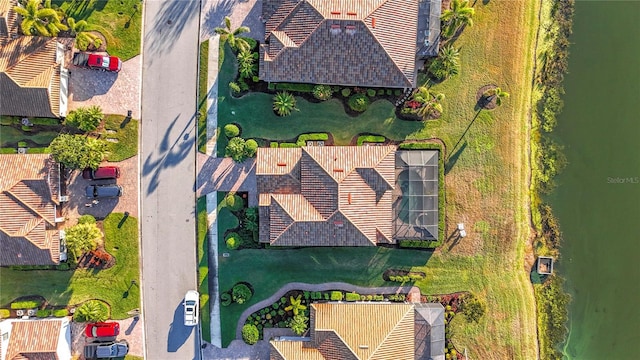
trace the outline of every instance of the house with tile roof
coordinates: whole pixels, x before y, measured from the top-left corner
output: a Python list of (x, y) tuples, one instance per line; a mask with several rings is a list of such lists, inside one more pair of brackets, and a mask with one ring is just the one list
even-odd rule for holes
[(374, 246), (378, 244), (394, 244), (392, 192), (395, 186), (395, 146), (356, 146), (314, 147), (297, 148), (259, 148), (257, 154), (256, 175), (259, 198), (259, 241), (274, 246)]
[(70, 323), (68, 318), (62, 318), (58, 319), (45, 319), (33, 320), (11, 319), (5, 320), (0, 322), (0, 360), (67, 360), (71, 359), (71, 338)]
[(56, 118), (65, 116), (67, 112), (68, 98), (68, 71), (64, 66), (64, 46), (58, 42), (56, 38), (33, 36), (23, 36), (18, 34), (17, 15), (13, 10), (18, 0), (0, 0), (0, 91), (2, 95), (0, 106), (0, 115), (35, 117), (49, 117)]
[(260, 45), (259, 78), (268, 82), (292, 82), (352, 86), (414, 88), (417, 84), (417, 60), (422, 57), (438, 55), (440, 0), (263, 0), (262, 17), (265, 24), (264, 43)]
[(352, 303), (329, 302), (311, 304), (308, 337), (281, 337), (270, 340), (270, 360), (348, 360), (387, 359), (444, 360), (444, 309), (441, 304), (377, 303), (364, 302)]
[(60, 198), (60, 166), (47, 154), (0, 154), (0, 213), (0, 266), (21, 265), (55, 265), (60, 263), (60, 232), (56, 227), (65, 219), (59, 214)]

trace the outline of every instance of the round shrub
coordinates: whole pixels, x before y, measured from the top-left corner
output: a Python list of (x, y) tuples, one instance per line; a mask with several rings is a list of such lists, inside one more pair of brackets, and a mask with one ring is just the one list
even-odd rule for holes
[(226, 245), (229, 250), (234, 250), (238, 248), (240, 246), (241, 242), (239, 234), (235, 232), (231, 232), (233, 233), (228, 234), (225, 241)]
[(247, 285), (240, 283), (234, 286), (232, 290), (232, 295), (233, 301), (237, 302), (238, 304), (242, 304), (250, 299), (252, 295), (250, 288)]
[(313, 96), (317, 99), (323, 101), (325, 101), (331, 98), (333, 92), (330, 86), (326, 85), (315, 85), (313, 89)]
[(47, 309), (42, 309), (44, 310), (37, 310), (36, 315), (39, 318), (45, 318), (51, 315), (51, 311)]
[(53, 311), (53, 316), (56, 317), (64, 317), (68, 316), (68, 312), (67, 309), (58, 309)]
[(228, 306), (231, 304), (232, 300), (231, 295), (227, 293), (222, 293), (220, 297), (221, 299), (221, 305), (224, 306)]
[(229, 193), (225, 198), (225, 203), (228, 208), (232, 211), (236, 211), (240, 210), (243, 206), (243, 200), (239, 196), (234, 193)]
[(247, 139), (245, 143), (245, 152), (247, 157), (254, 157), (256, 154), (258, 146), (258, 143), (253, 139)]
[(374, 89), (367, 89), (367, 96), (372, 97), (376, 96), (376, 90)]
[(246, 343), (250, 345), (256, 344), (259, 339), (259, 333), (258, 329), (255, 325), (251, 324), (247, 324), (243, 326), (242, 331), (242, 337), (245, 342)]
[(76, 310), (74, 314), (74, 320), (81, 322), (101, 322), (106, 321), (109, 317), (109, 309), (105, 303), (101, 301), (97, 300), (89, 300), (84, 303), (79, 307)]
[(240, 130), (238, 126), (234, 124), (228, 124), (224, 126), (224, 133), (226, 137), (230, 139), (231, 138), (236, 137), (240, 135)]
[(367, 108), (369, 104), (369, 100), (366, 95), (362, 94), (355, 94), (349, 98), (348, 103), (349, 107), (353, 110), (359, 112), (364, 112)]
[(78, 222), (80, 224), (96, 224), (96, 221), (95, 217), (89, 214), (86, 214), (79, 217)]
[(10, 310), (6, 309), (0, 309), (0, 318), (9, 318), (10, 316)]
[(344, 97), (348, 97), (351, 93), (351, 89), (349, 88), (343, 88), (341, 91), (342, 96)]

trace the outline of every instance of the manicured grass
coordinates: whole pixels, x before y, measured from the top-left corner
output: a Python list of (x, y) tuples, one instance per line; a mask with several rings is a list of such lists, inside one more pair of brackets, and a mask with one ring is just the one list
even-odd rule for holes
[[(470, 358), (487, 359), (531, 359), (537, 357), (535, 302), (525, 259), (530, 232), (528, 186), (528, 141), (534, 43), (539, 2), (476, 2), (474, 26), (466, 28), (454, 46), (460, 48), (462, 68), (459, 75), (434, 86), (434, 90), (445, 94), (443, 118), (425, 123), (393, 120), (392, 106), (380, 101), (372, 104), (366, 114), (357, 118), (347, 117), (336, 100), (311, 105), (298, 98), (299, 111), (284, 119), (272, 114), (270, 95), (253, 94), (234, 100), (222, 89), (219, 107), (221, 126), (231, 121), (242, 125), (244, 138), (259, 137), (278, 139), (293, 138), (304, 132), (332, 132), (338, 144), (343, 145), (359, 132), (375, 133), (394, 139), (412, 138), (419, 139), (438, 137), (445, 142), (447, 159), (446, 194), (446, 232), (443, 246), (429, 258), (429, 253), (417, 250), (359, 249), (240, 250), (220, 260), (220, 289), (224, 291), (238, 281), (250, 281), (257, 290), (250, 304), (270, 295), (285, 282), (300, 281), (315, 282), (344, 281), (362, 285), (380, 285), (379, 271), (400, 264), (427, 273), (426, 278), (416, 283), (424, 294), (438, 294), (471, 290), (487, 302), (487, 312), (478, 324), (467, 324), (462, 317), (452, 323), (454, 343), (458, 349), (467, 348)], [(492, 82), (512, 94), (502, 107), (492, 111), (475, 109), (477, 89)], [(237, 318), (246, 305), (233, 304), (222, 311), (223, 346), (233, 337)], [(234, 63), (228, 49), (220, 81), (221, 89), (232, 80)], [(458, 240), (452, 235), (457, 222), (466, 224), (468, 237)]]
[(98, 271), (79, 269), (72, 271), (20, 271), (7, 268), (0, 268), (0, 279), (2, 279), (2, 292), (0, 292), (0, 304), (5, 304), (18, 297), (28, 295), (40, 295), (45, 297), (51, 305), (56, 305), (78, 304), (90, 299), (99, 299), (110, 303), (112, 318), (117, 319), (123, 319), (129, 317), (127, 312), (140, 307), (140, 294), (138, 285), (130, 286), (131, 280), (135, 280), (139, 283), (139, 256), (137, 219), (129, 216), (120, 229), (118, 225), (125, 214), (119, 213), (111, 213), (104, 221), (105, 247), (108, 252), (116, 257), (116, 264), (110, 269)]
[[(118, 140), (118, 143), (107, 141), (108, 149), (106, 160), (113, 162), (121, 161), (137, 155), (138, 149), (138, 120), (134, 120), (132, 119), (125, 123), (125, 116), (119, 115), (105, 115), (104, 122), (104, 129), (101, 134), (101, 139), (105, 140), (110, 138)], [(115, 133), (111, 133), (108, 131), (115, 131)]]
[[(296, 98), (298, 111), (294, 111), (290, 116), (279, 117), (272, 111), (273, 95), (262, 93), (251, 93), (240, 98), (232, 98), (228, 84), (234, 80), (236, 63), (236, 58), (228, 46), (224, 48), (225, 56), (219, 76), (219, 90), (218, 125), (220, 130), (226, 124), (233, 122), (241, 125), (243, 138), (266, 138), (272, 140), (281, 140), (292, 139), (303, 133), (316, 132), (331, 132), (337, 145), (348, 145), (352, 138), (359, 133), (373, 133), (382, 135), (394, 140), (402, 140), (408, 135), (422, 128), (422, 122), (406, 121), (396, 119), (393, 104), (386, 100), (380, 100), (372, 103), (364, 113), (357, 117), (351, 117), (345, 113), (342, 103), (337, 98), (320, 103), (311, 103), (299, 97)], [(223, 153), (227, 143), (221, 137), (218, 142), (218, 153)]]
[(55, 0), (52, 3), (59, 6), (65, 12), (66, 16), (74, 18), (76, 21), (83, 20), (87, 21), (88, 25), (88, 30), (98, 31), (104, 35), (107, 41), (107, 50), (110, 55), (118, 56), (124, 61), (140, 54), (142, 16), (142, 2), (138, 0), (73, 0), (69, 1)]
[(20, 129), (13, 126), (0, 125), (0, 147), (16, 147), (18, 142), (30, 140), (40, 146), (47, 147), (51, 142), (59, 133), (61, 126), (41, 126), (45, 129), (36, 131), (23, 131)]
[(198, 148), (200, 152), (204, 153), (206, 152), (207, 132), (207, 105), (208, 83), (208, 65), (209, 39), (200, 44), (199, 70), (198, 91)]
[(206, 197), (199, 197), (196, 204), (197, 218), (197, 227), (198, 241), (197, 245), (198, 267), (198, 281), (200, 297), (200, 315), (202, 332), (202, 336), (205, 341), (211, 342), (209, 287), (209, 264), (208, 260), (209, 254), (208, 227), (206, 201)]

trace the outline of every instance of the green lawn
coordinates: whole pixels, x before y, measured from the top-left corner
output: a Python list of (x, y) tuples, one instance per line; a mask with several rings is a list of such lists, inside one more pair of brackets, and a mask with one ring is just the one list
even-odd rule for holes
[[(344, 281), (362, 285), (380, 285), (380, 271), (391, 266), (410, 266), (427, 274), (426, 278), (416, 283), (424, 294), (438, 294), (471, 290), (487, 303), (487, 313), (478, 324), (467, 324), (462, 317), (452, 323), (454, 344), (460, 349), (468, 348), (469, 357), (487, 359), (531, 359), (537, 357), (535, 304), (525, 256), (532, 250), (527, 247), (530, 236), (528, 143), (534, 44), (539, 2), (492, 1), (475, 3), (474, 26), (466, 28), (454, 46), (460, 48), (462, 68), (459, 75), (435, 86), (434, 90), (445, 94), (443, 118), (423, 123), (394, 120), (391, 105), (382, 101), (371, 105), (368, 112), (357, 118), (347, 117), (336, 100), (314, 105), (299, 100), (300, 111), (287, 118), (279, 118), (272, 113), (270, 95), (252, 94), (236, 100), (228, 95), (227, 84), (232, 81), (234, 61), (228, 48), (220, 77), (219, 126), (235, 121), (243, 127), (243, 138), (258, 137), (280, 139), (293, 138), (304, 132), (332, 132), (338, 144), (344, 144), (359, 132), (377, 133), (393, 139), (438, 137), (445, 142), (447, 157), (446, 196), (446, 236), (452, 235), (457, 222), (464, 221), (468, 236), (459, 242), (446, 238), (443, 246), (430, 257), (427, 252), (414, 250), (358, 249), (245, 250), (230, 252), (231, 256), (220, 260), (220, 290), (225, 291), (237, 281), (250, 281), (257, 289), (250, 305), (270, 295), (284, 282), (298, 281), (315, 282)], [(475, 108), (477, 90), (485, 84), (496, 84), (512, 95), (502, 107), (492, 111), (479, 111)], [(238, 314), (247, 307), (235, 304), (222, 309), (223, 346), (233, 337)], [(219, 142), (219, 150), (225, 146)]]
[(209, 39), (200, 44), (199, 63), (198, 94), (198, 148), (200, 152), (204, 153), (206, 152), (207, 132), (207, 105), (208, 83), (208, 65), (209, 43)]
[[(301, 133), (316, 132), (331, 132), (338, 145), (348, 145), (352, 138), (359, 133), (373, 133), (382, 135), (394, 140), (404, 140), (406, 136), (422, 128), (422, 122), (397, 120), (395, 116), (393, 104), (386, 100), (380, 100), (372, 103), (364, 113), (357, 117), (351, 117), (345, 113), (343, 105), (339, 100), (335, 99), (320, 103), (311, 103), (297, 96), (297, 106), (299, 110), (286, 117), (279, 117), (272, 112), (273, 95), (262, 93), (251, 93), (240, 98), (233, 98), (230, 94), (230, 90), (228, 84), (234, 80), (236, 63), (236, 58), (229, 47), (225, 46), (225, 55), (219, 78), (219, 95), (218, 122), (219, 130), (228, 123), (237, 123), (241, 125), (243, 138), (251, 138), (258, 137), (273, 140), (283, 140), (295, 138)], [(218, 153), (223, 153), (227, 142), (220, 136), (218, 143)]]
[(208, 259), (209, 255), (208, 228), (206, 201), (206, 197), (199, 197), (196, 204), (197, 218), (197, 227), (198, 241), (197, 245), (198, 267), (198, 281), (200, 297), (200, 314), (203, 339), (209, 342), (211, 341), (209, 286), (209, 280), (208, 276), (209, 270), (209, 264)]
[(106, 160), (113, 162), (122, 161), (137, 155), (138, 149), (138, 120), (131, 120), (125, 123), (125, 116), (119, 115), (105, 115), (104, 122), (104, 129), (101, 133), (101, 139), (105, 141), (110, 138), (119, 140), (116, 142), (107, 141), (108, 149)]
[(83, 20), (87, 21), (89, 30), (98, 31), (104, 35), (107, 41), (107, 50), (110, 55), (118, 56), (124, 61), (140, 54), (141, 49), (142, 7), (142, 2), (137, 0), (55, 0), (51, 2), (59, 7), (65, 12), (66, 16), (74, 18), (76, 21)]
[[(20, 271), (7, 268), (0, 268), (0, 277), (1, 281), (0, 304), (4, 305), (18, 297), (28, 295), (40, 295), (45, 297), (51, 305), (58, 305), (77, 304), (90, 299), (99, 299), (108, 302), (111, 308), (112, 319), (123, 319), (128, 317), (127, 312), (140, 307), (140, 294), (138, 286), (129, 287), (132, 279), (139, 283), (139, 259), (137, 219), (130, 216), (119, 229), (119, 223), (125, 214), (119, 213), (112, 213), (104, 220), (105, 246), (107, 251), (116, 257), (116, 264), (110, 269), (95, 272), (86, 270), (78, 269), (74, 271)], [(128, 288), (129, 292), (125, 294)]]

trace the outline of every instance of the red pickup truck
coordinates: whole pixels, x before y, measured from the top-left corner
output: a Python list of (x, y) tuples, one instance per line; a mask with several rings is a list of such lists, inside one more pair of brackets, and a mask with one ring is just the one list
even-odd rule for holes
[(118, 57), (105, 55), (96, 54), (90, 53), (79, 52), (74, 54), (73, 63), (75, 66), (84, 67), (106, 71), (110, 71), (117, 72), (121, 70), (122, 66), (122, 61)]

